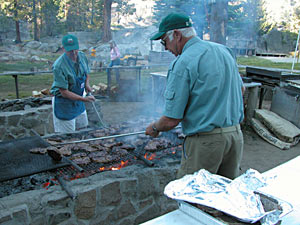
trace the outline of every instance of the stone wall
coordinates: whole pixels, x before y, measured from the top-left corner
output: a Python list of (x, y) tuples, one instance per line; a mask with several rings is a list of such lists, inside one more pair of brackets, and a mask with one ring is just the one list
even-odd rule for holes
[(75, 200), (71, 200), (61, 186), (52, 186), (48, 190), (44, 189), (26, 192), (8, 196), (0, 199), (0, 225), (6, 225), (10, 224), (19, 225), (77, 225), (130, 225), (139, 224), (171, 211), (177, 208), (177, 203), (163, 195), (164, 188), (170, 181), (175, 179), (175, 174), (179, 160), (175, 162), (167, 160), (163, 166), (147, 168), (142, 165), (137, 165), (126, 167), (118, 171), (113, 171), (103, 172), (89, 177), (68, 182), (68, 185), (77, 196)]
[(10, 112), (0, 112), (0, 140), (4, 141), (5, 140), (10, 140), (23, 137), (36, 135), (37, 132), (41, 136), (53, 133), (52, 110), (51, 105), (43, 105), (36, 108), (31, 108), (29, 109)]
[[(24, 110), (17, 110), (21, 107), (16, 107), (16, 103), (13, 108), (18, 111), (10, 111), (2, 109), (0, 112), (0, 141), (6, 141), (19, 138), (37, 135), (44, 136), (50, 135), (54, 133), (52, 111), (52, 104), (45, 104), (39, 107), (24, 107)], [(144, 115), (151, 115), (152, 105), (148, 102), (108, 102), (97, 99), (95, 103), (96, 108), (102, 118), (102, 121), (107, 125), (115, 125), (132, 120)], [(102, 126), (91, 103), (86, 103), (86, 108), (88, 116), (90, 128), (98, 128)]]
[[(37, 134), (41, 136), (49, 135), (54, 133), (53, 121), (52, 108), (52, 104), (44, 104), (38, 107), (31, 107), (26, 103), (24, 107), (17, 103), (13, 103), (9, 110), (3, 108), (0, 113), (0, 140), (5, 141), (25, 137), (37, 135)], [(89, 117), (89, 125), (92, 127), (99, 125), (99, 121), (97, 116), (91, 104), (86, 103), (87, 114), (91, 115)], [(96, 107), (101, 114), (100, 106), (100, 102), (98, 99), (95, 103)]]

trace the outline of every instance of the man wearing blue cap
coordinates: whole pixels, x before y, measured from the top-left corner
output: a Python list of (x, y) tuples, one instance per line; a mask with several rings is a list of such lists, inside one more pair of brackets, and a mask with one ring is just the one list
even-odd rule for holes
[(88, 93), (92, 91), (92, 90), (89, 84), (89, 76), (90, 70), (88, 65), (88, 61), (84, 53), (79, 51), (79, 45), (77, 37), (69, 34), (63, 37), (62, 42), (64, 53), (54, 62), (53, 67), (54, 80), (51, 88), (51, 92), (54, 96), (53, 101), (53, 120), (55, 132), (69, 133), (87, 127), (88, 123), (87, 114), (85, 108), (84, 102), (91, 102), (96, 100), (92, 95), (88, 96), (83, 96), (84, 92)]
[(204, 41), (197, 37), (191, 21), (189, 17), (185, 15), (177, 13), (171, 13), (162, 20), (159, 27), (159, 31), (151, 37), (151, 40), (160, 40), (163, 46), (177, 57), (171, 64), (168, 71), (166, 89), (164, 94), (165, 104), (163, 115), (159, 120), (152, 123), (146, 128), (146, 134), (156, 138), (160, 132), (171, 130), (181, 122), (183, 132), (186, 136), (184, 142), (181, 163), (177, 176), (179, 178), (187, 174), (192, 174), (201, 169), (205, 169), (213, 173), (228, 177), (232, 179), (238, 176), (243, 152), (243, 135), (240, 128), (240, 124), (244, 118), (243, 109), (243, 99), (242, 95), (243, 85), (238, 69), (234, 55), (230, 49), (225, 46), (212, 42)]

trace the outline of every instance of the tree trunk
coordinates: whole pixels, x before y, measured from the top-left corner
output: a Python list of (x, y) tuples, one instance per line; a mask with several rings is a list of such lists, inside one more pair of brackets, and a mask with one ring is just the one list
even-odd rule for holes
[(228, 18), (228, 0), (217, 0), (216, 2), (211, 5), (210, 27), (210, 40), (221, 44), (226, 44), (227, 22)]
[(21, 43), (22, 41), (21, 40), (20, 29), (19, 20), (17, 20), (15, 21), (16, 29), (16, 38), (15, 43)]
[(102, 41), (106, 42), (112, 39), (111, 30), (111, 10), (112, 0), (104, 0), (104, 4), (103, 19), (103, 32)]
[(33, 10), (32, 8), (33, 12), (33, 16), (34, 30), (34, 40), (37, 41), (39, 40), (38, 33), (37, 17), (36, 12), (36, 2), (37, 1), (33, 0)]
[(17, 9), (18, 7), (17, 0), (14, 0), (14, 16), (16, 28), (16, 38), (15, 43), (19, 43), (23, 42), (21, 40), (20, 29), (20, 25), (18, 17), (18, 9)]
[(93, 25), (94, 25), (94, 10), (95, 4), (94, 0), (92, 0), (92, 6), (91, 19), (90, 24)]

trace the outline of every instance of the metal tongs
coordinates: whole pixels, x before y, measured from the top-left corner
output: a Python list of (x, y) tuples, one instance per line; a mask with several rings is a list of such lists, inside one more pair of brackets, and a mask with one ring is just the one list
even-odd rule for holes
[[(94, 109), (94, 111), (95, 111), (99, 121), (104, 128), (107, 128), (108, 127), (103, 121), (101, 117), (99, 112), (96, 107), (94, 101), (91, 102)], [(89, 92), (88, 91), (87, 96), (92, 96), (91, 92)]]

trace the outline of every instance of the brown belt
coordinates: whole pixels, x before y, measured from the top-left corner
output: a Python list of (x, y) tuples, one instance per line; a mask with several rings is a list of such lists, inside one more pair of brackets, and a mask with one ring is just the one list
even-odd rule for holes
[(207, 132), (200, 132), (193, 135), (190, 136), (199, 135), (206, 135), (213, 134), (224, 133), (236, 131), (240, 131), (241, 130), (240, 125), (240, 124), (237, 125), (229, 127), (220, 128), (216, 128), (211, 131)]

